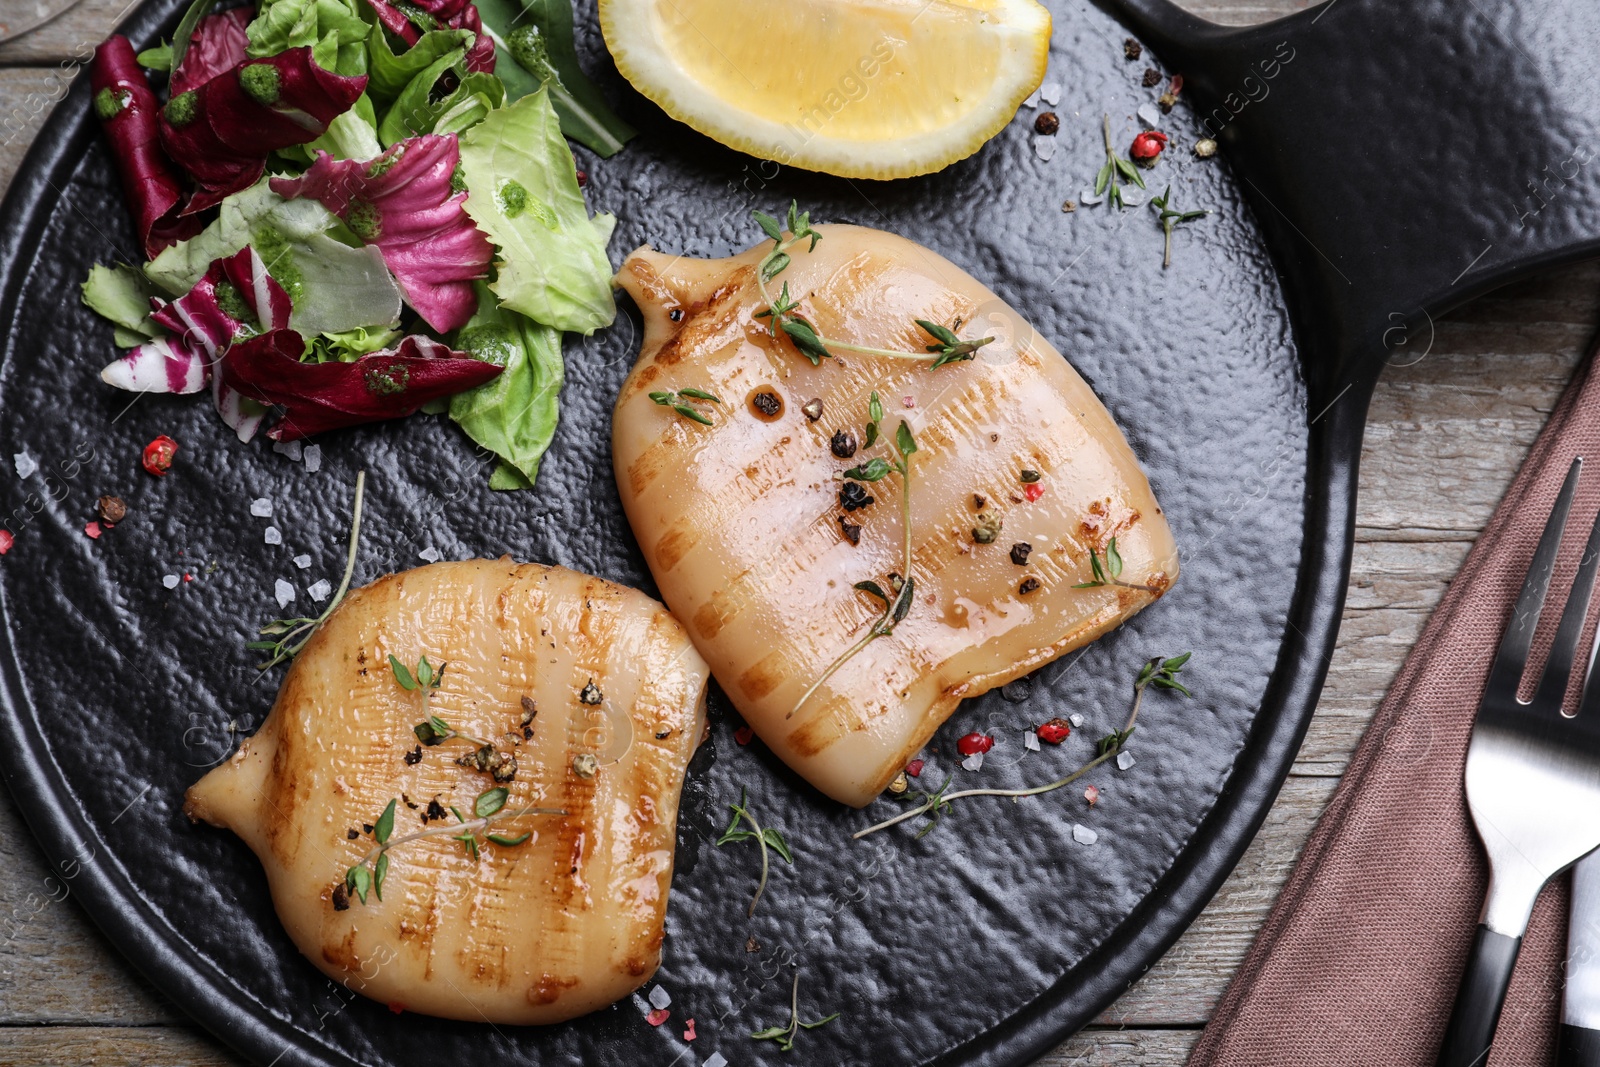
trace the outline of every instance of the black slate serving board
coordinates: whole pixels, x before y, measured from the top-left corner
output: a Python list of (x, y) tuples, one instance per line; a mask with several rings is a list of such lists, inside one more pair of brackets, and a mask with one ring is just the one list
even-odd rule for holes
[[(1307, 723), (1333, 644), (1347, 569), (1354, 475), (1366, 397), (1387, 349), (1423, 343), (1430, 316), (1524, 269), (1595, 252), (1595, 167), (1570, 157), (1595, 123), (1567, 98), (1600, 36), (1596, 10), (1567, 2), (1474, 4), (1482, 25), (1445, 3), (1343, 0), (1272, 26), (1224, 32), (1154, 0), (1121, 11), (1188, 86), (1167, 126), (1179, 137), (1153, 179), (1215, 214), (1181, 231), (1172, 269), (1160, 269), (1160, 233), (1148, 208), (1060, 207), (1090, 184), (1101, 159), (1099, 115), (1110, 113), (1119, 143), (1132, 137), (1144, 65), (1123, 59), (1124, 28), (1096, 6), (1057, 1), (1049, 81), (1061, 86), (1055, 156), (1038, 157), (1028, 109), (979, 154), (935, 176), (892, 183), (847, 182), (736, 155), (667, 119), (614, 75), (587, 4), (579, 4), (582, 55), (642, 136), (611, 161), (580, 154), (592, 208), (619, 214), (614, 259), (641, 242), (686, 255), (726, 255), (754, 242), (749, 212), (800, 200), (820, 220), (880, 225), (932, 246), (987, 283), (1065, 353), (1104, 398), (1149, 472), (1183, 550), (1183, 577), (1169, 596), (1113, 635), (961, 710), (930, 747), (923, 783), (1034, 785), (1076, 765), (1125, 713), (1129, 679), (1144, 657), (1192, 649), (1193, 701), (1156, 693), (1142, 714), (1132, 769), (1095, 774), (1102, 798), (1091, 812), (1075, 789), (1030, 802), (968, 801), (920, 841), (906, 827), (852, 844), (849, 833), (897, 809), (887, 800), (859, 814), (822, 799), (756, 744), (735, 744), (736, 718), (718, 694), (712, 734), (688, 772), (661, 983), (674, 995), (672, 1022), (651, 1029), (637, 997), (565, 1026), (515, 1029), (396, 1015), (331, 983), (300, 958), (278, 925), (256, 859), (233, 836), (186, 822), (181, 792), (262, 721), (280, 675), (259, 676), (243, 641), (278, 610), (273, 582), (337, 581), (355, 471), (368, 470), (368, 510), (357, 582), (420, 563), (421, 550), (558, 563), (655, 591), (614, 495), (608, 444), (610, 405), (638, 347), (638, 315), (626, 305), (614, 328), (569, 343), (561, 426), (534, 493), (489, 492), (490, 461), (445, 421), (424, 417), (327, 436), (319, 470), (231, 437), (200, 400), (114, 394), (96, 375), (113, 353), (108, 329), (75, 300), (91, 262), (134, 258), (133, 234), (81, 80), (42, 133), (4, 204), (0, 282), (0, 454), (37, 458), (37, 474), (0, 480), (0, 510), (17, 543), (0, 564), (0, 769), (59, 875), (110, 937), (158, 986), (221, 1038), (260, 1064), (535, 1063), (700, 1063), (717, 1051), (734, 1064), (1025, 1064), (1088, 1020), (1165, 950), (1220, 884), (1269, 807)], [(742, 788), (796, 847), (796, 866), (779, 866), (755, 920), (745, 920), (754, 856), (710, 843)], [(745, 1035), (783, 1019), (792, 968), (803, 970), (803, 1010), (843, 1015), (784, 1054)], [(1076, 711), (1087, 723), (1059, 751), (1023, 752), (1027, 725)], [(1507, 208), (1546, 163), (1572, 173), (1532, 216)], [(1001, 739), (979, 774), (958, 769), (953, 738), (980, 727)], [(173, 473), (159, 481), (139, 470), (139, 448), (160, 432), (181, 442)], [(82, 531), (101, 492), (124, 496), (131, 518), (96, 541)], [(179, 0), (156, 0), (124, 28), (139, 45), (172, 28)], [(1187, 149), (1207, 119), (1225, 146), (1221, 159), (1201, 163)], [(272, 519), (251, 516), (251, 499), (272, 499)], [(1074, 822), (1099, 833), (1093, 846), (1072, 839)]]

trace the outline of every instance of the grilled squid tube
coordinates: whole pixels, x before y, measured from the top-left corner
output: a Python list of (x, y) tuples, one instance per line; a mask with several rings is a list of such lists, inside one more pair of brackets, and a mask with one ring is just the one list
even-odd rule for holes
[[(728, 259), (700, 260), (640, 248), (626, 259), (616, 279), (642, 310), (645, 329), (640, 355), (616, 402), (613, 430), (615, 474), (627, 515), (662, 594), (740, 713), (789, 766), (827, 795), (859, 807), (879, 794), (964, 699), (1003, 685), (1102, 635), (1160, 597), (1179, 574), (1175, 541), (1144, 473), (1109, 413), (1074, 369), (1006, 303), (947, 259), (899, 236), (855, 226), (823, 226), (821, 243), (791, 247), (792, 263), (767, 287), (774, 297), (783, 283), (820, 336), (852, 345), (921, 354), (934, 339), (915, 320), (953, 327), (962, 339), (995, 338), (970, 360), (943, 365), (838, 349), (815, 366), (785, 338), (772, 338), (756, 271), (771, 241)], [(920, 449), (909, 459), (912, 602), (901, 622), (838, 663), (885, 615), (882, 602), (854, 586), (868, 579), (890, 594), (904, 567), (904, 483), (896, 472), (871, 484), (841, 481), (844, 470), (894, 453), (887, 448), (903, 419)], [(865, 447), (872, 393), (884, 408), (878, 443)], [(682, 396), (685, 388), (718, 397), (717, 403)], [(1096, 579), (1093, 553), (1106, 584), (1077, 588)], [(1109, 574), (1112, 538), (1121, 572)], [(711, 425), (682, 415), (679, 405), (700, 413)]]
[[(439, 563), (382, 579), (349, 595), (296, 659), (261, 730), (187, 792), (187, 814), (237, 833), (259, 856), (287, 933), (312, 964), (354, 991), (405, 1010), (469, 1021), (520, 1024), (561, 1022), (612, 1003), (647, 982), (659, 964), (674, 853), (676, 816), (685, 768), (703, 732), (707, 667), (671, 614), (643, 594), (567, 570), (501, 560)], [(377, 825), (391, 799), (396, 803), (381, 894), (369, 887), (364, 903), (346, 884), (352, 866), (374, 875)], [(494, 821), (477, 828), (471, 845), (455, 836), (471, 827), (504, 788)], [(415, 674), (423, 656), (440, 676), (433, 688)], [(413, 689), (399, 682), (389, 656), (404, 664)], [(434, 716), (447, 727), (445, 736), (425, 726)]]

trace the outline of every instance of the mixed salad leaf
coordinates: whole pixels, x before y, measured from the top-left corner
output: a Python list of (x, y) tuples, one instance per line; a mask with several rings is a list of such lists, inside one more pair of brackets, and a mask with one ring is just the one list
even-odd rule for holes
[[(215, 408), (240, 439), (290, 440), (421, 411), (447, 411), (471, 439), (500, 457), (489, 484), (500, 489), (531, 488), (555, 430), (563, 378), (562, 332), (592, 333), (615, 319), (606, 247), (615, 219), (588, 213), (567, 135), (609, 156), (632, 135), (577, 66), (570, 0), (270, 0), (213, 14), (216, 0), (193, 0), (172, 40), (137, 55), (122, 36), (100, 46), (91, 74), (95, 108), (116, 161), (145, 262), (94, 266), (83, 285), (83, 302), (108, 320), (122, 355), (103, 369), (102, 380), (124, 390), (178, 394), (210, 392)], [(164, 103), (141, 66), (167, 81)]]

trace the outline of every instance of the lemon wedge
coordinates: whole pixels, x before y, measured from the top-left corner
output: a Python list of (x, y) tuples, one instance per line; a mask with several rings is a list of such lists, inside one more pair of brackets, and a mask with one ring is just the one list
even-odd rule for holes
[(782, 164), (849, 177), (884, 179), (931, 173), (971, 154), (1002, 129), (1042, 80), (1048, 56), (1052, 17), (1036, 0), (598, 0), (602, 32), (619, 69), (637, 89), (678, 120), (735, 149)]

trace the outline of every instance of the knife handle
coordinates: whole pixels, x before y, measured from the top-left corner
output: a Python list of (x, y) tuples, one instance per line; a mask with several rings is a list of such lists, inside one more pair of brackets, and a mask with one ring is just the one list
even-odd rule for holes
[(1564, 1023), (1560, 1029), (1557, 1067), (1600, 1067), (1600, 1031)]
[(1464, 973), (1437, 1062), (1438, 1067), (1481, 1067), (1486, 1062), (1522, 939), (1497, 933), (1480, 923), (1476, 929)]

